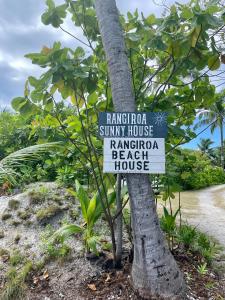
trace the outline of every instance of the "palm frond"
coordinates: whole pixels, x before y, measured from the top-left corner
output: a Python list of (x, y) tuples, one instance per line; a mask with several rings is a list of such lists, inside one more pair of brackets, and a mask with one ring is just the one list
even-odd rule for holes
[(42, 155), (48, 153), (55, 149), (59, 148), (63, 145), (59, 142), (53, 142), (51, 143), (47, 143), (43, 144), (35, 145), (21, 149), (10, 154), (1, 160), (0, 161), (0, 182), (6, 181), (6, 180), (10, 182), (11, 183), (15, 183), (16, 179), (19, 175), (19, 173), (15, 171), (15, 168), (25, 166), (27, 162), (38, 161), (44, 156)]
[(6, 182), (6, 181), (10, 182), (11, 185), (16, 184), (16, 178), (17, 178), (19, 174), (12, 169), (4, 166), (3, 167), (0, 163), (0, 182)]
[(213, 120), (209, 119), (202, 119), (198, 121), (199, 122), (195, 124), (194, 129), (195, 130), (201, 127), (206, 126), (213, 122)]
[(210, 131), (212, 135), (218, 126), (218, 121), (214, 122), (210, 127)]

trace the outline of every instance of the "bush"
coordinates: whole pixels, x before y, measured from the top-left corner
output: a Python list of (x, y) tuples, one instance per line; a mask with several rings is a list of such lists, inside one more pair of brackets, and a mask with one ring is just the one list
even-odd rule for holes
[(225, 183), (225, 172), (220, 167), (214, 166), (208, 156), (204, 155), (199, 151), (190, 150), (186, 149), (179, 149), (178, 153), (172, 155), (168, 157), (167, 164), (167, 178), (168, 174), (172, 176), (174, 183), (180, 186), (184, 190), (198, 189), (213, 185), (221, 184)]
[(176, 239), (179, 242), (177, 243), (182, 243), (186, 249), (189, 249), (193, 244), (197, 236), (197, 232), (196, 228), (194, 228), (188, 225), (183, 225), (177, 230)]
[(186, 225), (182, 225), (179, 229), (178, 227), (175, 234), (175, 240), (187, 250), (191, 251), (193, 254), (198, 255), (209, 265), (212, 261), (217, 250), (217, 247), (215, 243), (206, 234), (199, 231), (194, 227), (191, 226), (187, 224), (184, 224)]

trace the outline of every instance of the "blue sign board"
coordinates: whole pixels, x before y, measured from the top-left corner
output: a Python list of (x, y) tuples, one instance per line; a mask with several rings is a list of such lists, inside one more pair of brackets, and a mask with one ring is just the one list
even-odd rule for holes
[(100, 112), (99, 115), (99, 136), (103, 138), (165, 138), (167, 135), (167, 113), (163, 112), (120, 112), (116, 113), (112, 112)]

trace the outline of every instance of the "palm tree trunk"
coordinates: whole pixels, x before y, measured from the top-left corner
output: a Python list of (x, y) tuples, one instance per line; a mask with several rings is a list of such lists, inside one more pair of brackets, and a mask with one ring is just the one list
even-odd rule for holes
[(221, 147), (221, 168), (224, 169), (224, 144), (223, 129), (223, 118), (221, 118), (220, 125), (220, 131)]
[[(155, 205), (154, 197), (148, 175), (138, 174), (127, 174), (126, 177), (131, 205), (132, 222), (134, 249), (134, 257), (132, 269), (132, 275), (133, 287), (140, 295), (146, 299), (151, 299), (159, 296), (163, 299), (184, 299), (184, 294), (185, 286), (183, 277), (172, 255), (169, 250), (161, 231)], [(115, 0), (95, 0), (96, 10), (101, 35), (107, 59), (114, 106), (117, 112), (134, 112), (136, 108), (133, 90), (131, 80), (131, 74), (128, 62), (123, 34), (119, 21), (118, 11), (116, 5)]]

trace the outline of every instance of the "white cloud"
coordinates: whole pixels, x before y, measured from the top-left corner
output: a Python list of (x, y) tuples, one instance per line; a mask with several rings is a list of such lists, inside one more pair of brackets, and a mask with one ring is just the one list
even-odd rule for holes
[[(9, 102), (11, 98), (20, 95), (23, 91), (25, 78), (30, 75), (38, 76), (43, 70), (37, 66), (33, 65), (30, 60), (23, 58), (25, 54), (33, 52), (39, 52), (44, 45), (51, 47), (55, 41), (61, 41), (63, 45), (74, 48), (79, 43), (72, 37), (60, 30), (50, 26), (46, 26), (41, 23), (41, 15), (46, 10), (45, 0), (0, 0), (0, 82), (0, 99), (5, 102)], [(145, 15), (153, 13), (159, 14), (163, 8), (154, 4), (154, 1), (148, 0), (117, 0), (118, 7), (123, 14), (129, 10), (134, 11), (137, 7), (139, 12), (143, 11)], [(70, 18), (67, 18), (62, 27), (67, 30), (80, 39), (85, 41), (80, 28), (75, 27)], [(64, 0), (55, 0), (57, 5), (64, 3)], [(168, 0), (167, 3), (175, 2), (175, 0)], [(158, 2), (161, 0), (155, 0)]]
[(22, 58), (17, 58), (15, 59), (11, 59), (10, 63), (9, 61), (9, 66), (14, 69), (19, 70), (17, 71), (24, 70), (30, 70), (34, 69), (34, 65), (31, 64), (26, 60)]

